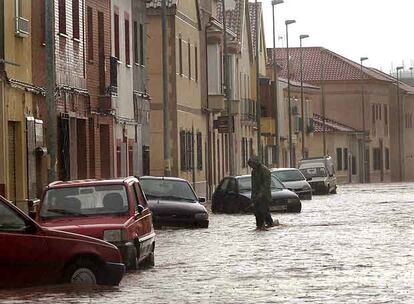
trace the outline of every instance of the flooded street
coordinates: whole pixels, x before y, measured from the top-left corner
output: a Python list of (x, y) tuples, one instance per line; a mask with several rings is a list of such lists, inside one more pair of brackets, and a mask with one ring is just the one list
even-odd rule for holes
[(273, 214), (283, 224), (266, 232), (255, 232), (254, 215), (210, 215), (210, 229), (188, 230), (157, 230), (155, 268), (127, 274), (117, 288), (73, 289), (61, 286), (26, 289), (0, 292), (0, 303), (248, 303), (414, 303), (414, 184), (393, 184), (387, 185), (341, 186), (337, 195), (325, 196), (315, 196), (312, 201), (303, 201), (302, 214)]

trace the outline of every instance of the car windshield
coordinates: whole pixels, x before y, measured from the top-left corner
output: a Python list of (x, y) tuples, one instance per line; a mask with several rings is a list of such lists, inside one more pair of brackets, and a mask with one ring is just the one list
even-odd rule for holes
[(47, 191), (42, 204), (40, 212), (40, 217), (45, 218), (57, 217), (90, 216), (116, 214), (124, 214), (128, 212), (129, 208), (126, 190), (123, 185), (103, 185), (101, 186), (88, 186), (70, 187), (51, 189)]
[[(239, 190), (240, 193), (247, 192), (251, 192), (252, 190), (251, 180), (251, 176), (248, 176), (244, 177), (238, 178), (238, 182)], [(282, 183), (276, 178), (272, 176), (271, 183), (271, 190), (274, 191), (279, 191), (283, 189), (284, 189), (284, 187)]]
[(197, 197), (188, 182), (179, 180), (153, 179), (149, 179), (145, 178), (140, 180), (141, 186), (148, 200), (159, 200), (159, 199), (172, 201), (176, 201), (193, 202), (197, 201)]
[(321, 177), (326, 177), (327, 175), (326, 171), (324, 167), (315, 167), (317, 168), (313, 168), (299, 169), (306, 178)]
[(295, 169), (296, 170), (283, 170), (273, 171), (272, 174), (273, 175), (278, 178), (281, 182), (285, 182), (298, 181), (305, 180), (304, 176), (303, 175), (300, 171)]

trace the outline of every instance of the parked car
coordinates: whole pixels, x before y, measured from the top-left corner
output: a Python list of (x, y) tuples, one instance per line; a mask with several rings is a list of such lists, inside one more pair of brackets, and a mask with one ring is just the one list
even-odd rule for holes
[(312, 200), (312, 188), (302, 173), (298, 169), (294, 168), (275, 168), (271, 170), (272, 175), (281, 181), (286, 188), (294, 192), (298, 195), (301, 200)]
[(337, 180), (335, 174), (334, 164), (332, 159), (329, 155), (324, 157), (317, 157), (305, 159), (300, 160), (298, 164), (298, 168), (309, 182), (313, 190), (313, 194), (328, 194), (332, 193), (336, 194), (337, 190)]
[[(225, 177), (220, 183), (213, 194), (212, 201), (212, 211), (215, 213), (234, 213), (253, 212), (253, 206), (251, 198), (251, 175), (245, 175), (243, 176), (235, 176)], [(301, 202), (298, 195), (286, 189), (280, 181), (272, 177), (272, 182), (271, 187), (272, 193), (272, 201), (269, 207), (271, 212), (301, 212)]]
[(124, 262), (129, 269), (136, 269), (139, 264), (146, 266), (154, 266), (155, 235), (152, 220), (152, 216), (138, 179), (134, 177), (109, 180), (92, 180), (61, 182), (54, 182), (46, 188), (40, 203), (40, 211), (37, 215), (37, 220), (41, 225), (58, 230), (82, 234), (107, 241), (117, 246), (121, 253)]
[(198, 197), (189, 182), (183, 179), (170, 177), (152, 177), (149, 176), (140, 178), (141, 185), (148, 201), (149, 207), (153, 214), (154, 226), (186, 226), (208, 228), (209, 222), (209, 217), (206, 209), (202, 204), (207, 200), (203, 197)]
[(125, 272), (125, 268), (118, 250), (115, 246), (101, 240), (76, 234), (52, 230), (42, 227), (4, 198), (0, 196), (0, 288), (26, 287), (36, 285), (60, 283), (80, 283), (114, 285), (119, 284)]

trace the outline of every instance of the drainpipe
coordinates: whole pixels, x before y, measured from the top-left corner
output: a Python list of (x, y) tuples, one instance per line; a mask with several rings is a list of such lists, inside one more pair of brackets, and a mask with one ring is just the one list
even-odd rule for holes
[(209, 109), (209, 88), (208, 79), (209, 75), (208, 70), (208, 39), (207, 30), (211, 25), (210, 21), (206, 26), (204, 31), (205, 39), (205, 66), (206, 88), (207, 108), (205, 109), (206, 115), (207, 140), (206, 171), (206, 176), (207, 180), (206, 191), (207, 197), (209, 200), (211, 195), (212, 189), (211, 190), (212, 183), (212, 153), (211, 142), (210, 121), (211, 115)]

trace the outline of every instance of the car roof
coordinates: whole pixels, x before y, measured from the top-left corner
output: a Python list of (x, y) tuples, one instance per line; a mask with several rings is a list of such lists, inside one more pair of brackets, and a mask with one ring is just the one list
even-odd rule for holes
[(56, 181), (51, 183), (46, 187), (50, 189), (57, 188), (61, 188), (79, 186), (93, 186), (106, 185), (123, 184), (127, 184), (134, 181), (138, 181), (139, 180), (135, 177), (131, 176), (123, 178), (105, 179), (86, 179), (82, 180), (62, 181)]
[(271, 172), (284, 171), (300, 171), (296, 168), (274, 168), (270, 169)]
[(146, 179), (161, 180), (174, 181), (189, 182), (185, 179), (176, 177), (167, 177), (151, 176), (142, 176), (138, 178), (140, 179), (139, 180)]

